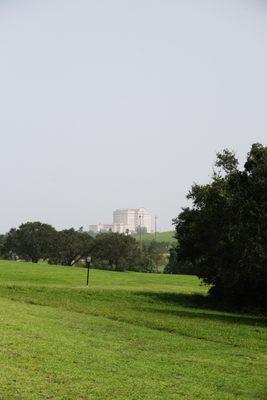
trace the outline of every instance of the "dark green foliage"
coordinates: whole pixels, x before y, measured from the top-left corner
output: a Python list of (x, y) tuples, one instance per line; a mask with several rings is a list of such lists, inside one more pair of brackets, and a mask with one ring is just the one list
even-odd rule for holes
[(180, 259), (179, 253), (179, 249), (178, 244), (176, 247), (172, 247), (169, 251), (168, 263), (167, 264), (164, 270), (164, 273), (171, 274), (177, 274), (194, 275), (196, 274), (196, 270), (190, 261), (186, 260)]
[(76, 231), (72, 228), (57, 232), (56, 237), (56, 245), (54, 249), (55, 251), (49, 255), (49, 262), (55, 264), (59, 264), (68, 266), (72, 265), (77, 262), (82, 258), (84, 258), (90, 255), (93, 244), (93, 238), (87, 233), (80, 230)]
[(169, 256), (168, 263), (164, 269), (164, 273), (173, 274), (178, 274), (179, 272), (178, 268), (177, 267), (177, 255), (176, 248), (174, 247), (172, 247), (169, 252)]
[(93, 264), (96, 268), (100, 268), (118, 271), (123, 271), (156, 272), (158, 271), (158, 266), (161, 264), (164, 252), (168, 251), (166, 244), (153, 241), (145, 244), (141, 247), (137, 240), (132, 236), (123, 234), (108, 232), (110, 233), (101, 233), (96, 236), (92, 250)]
[(154, 271), (152, 272), (157, 272), (159, 267), (163, 265), (164, 265), (166, 259), (169, 253), (169, 244), (165, 242), (159, 242), (155, 240), (150, 241), (152, 242), (144, 242), (143, 245), (143, 251), (149, 261), (148, 264), (150, 265), (150, 269)]
[(50, 225), (39, 222), (28, 222), (21, 225), (18, 229), (12, 228), (9, 232), (6, 237), (6, 249), (12, 256), (12, 254), (27, 261), (31, 261), (37, 263), (40, 258), (44, 259), (48, 258), (51, 253), (55, 251), (56, 230)]
[(136, 240), (130, 236), (122, 234), (109, 232), (110, 233), (101, 233), (96, 236), (92, 250), (93, 262), (94, 265), (99, 261), (103, 262), (108, 264), (109, 269), (113, 269), (117, 271), (131, 270), (135, 270), (138, 266), (138, 262), (140, 258), (140, 251), (139, 246)]
[(38, 222), (29, 222), (21, 225), (18, 229), (12, 228), (6, 236), (5, 235), (3, 246), (0, 241), (0, 251), (3, 252), (11, 258), (19, 258), (36, 263), (41, 259), (46, 260), (50, 263), (55, 263), (65, 265), (71, 265), (83, 257), (85, 257), (90, 254), (93, 240), (89, 234), (82, 231), (83, 230), (76, 231), (73, 229), (65, 230), (57, 232), (52, 226)]
[(217, 159), (215, 163), (215, 166), (219, 168), (223, 168), (224, 171), (228, 173), (231, 172), (236, 171), (239, 163), (235, 156), (236, 155), (227, 149), (225, 149), (221, 152), (223, 153), (217, 153)]
[(4, 259), (8, 258), (8, 256), (6, 246), (6, 236), (4, 235), (0, 235), (0, 259)]
[(158, 272), (158, 267), (155, 261), (152, 256), (147, 253), (143, 251), (141, 254), (139, 263), (137, 272), (138, 271), (142, 272), (146, 272), (153, 273)]
[(227, 150), (217, 155), (216, 166), (222, 169), (214, 173), (211, 183), (207, 185), (193, 185), (188, 197), (192, 202), (192, 207), (184, 209), (174, 221), (179, 246), (176, 250), (177, 261), (191, 263), (196, 273), (203, 281), (211, 286), (210, 292), (215, 296), (220, 299), (237, 303), (248, 304), (252, 303), (260, 305), (267, 304), (267, 160), (267, 148), (259, 144), (254, 144), (249, 153), (243, 170), (237, 170), (238, 163), (233, 154)]
[(56, 231), (52, 226), (38, 222), (29, 222), (21, 225), (18, 229), (12, 228), (7, 235), (0, 237), (0, 257), (5, 258), (21, 259), (37, 263), (40, 259), (45, 260), (51, 264), (59, 264), (67, 266), (76, 264), (83, 265), (85, 258), (89, 255), (93, 257), (93, 267), (119, 271), (130, 270), (134, 271), (155, 272), (162, 255), (158, 253), (163, 245), (152, 243), (148, 243), (143, 251), (138, 243), (132, 236), (115, 233), (102, 233), (93, 238), (81, 228), (77, 231), (72, 228), (60, 231)]

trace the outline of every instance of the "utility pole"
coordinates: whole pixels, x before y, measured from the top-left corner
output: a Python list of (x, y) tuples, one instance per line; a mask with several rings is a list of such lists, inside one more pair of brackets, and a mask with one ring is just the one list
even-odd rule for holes
[(157, 237), (157, 216), (155, 216), (155, 241)]
[(140, 214), (139, 216), (139, 230), (140, 242), (140, 246), (142, 252), (142, 222), (141, 218), (142, 218)]

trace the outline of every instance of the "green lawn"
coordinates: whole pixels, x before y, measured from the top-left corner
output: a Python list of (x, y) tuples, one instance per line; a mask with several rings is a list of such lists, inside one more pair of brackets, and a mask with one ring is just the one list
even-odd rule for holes
[[(173, 231), (168, 231), (164, 232), (157, 232), (156, 236), (155, 238), (155, 233), (148, 233), (142, 234), (142, 241), (148, 242), (154, 240), (156, 237), (156, 240), (160, 242), (164, 242), (175, 243), (176, 241), (175, 237), (174, 239), (175, 232)], [(137, 239), (135, 240), (140, 240), (140, 236), (137, 234), (132, 235)]]
[(195, 277), (157, 274), (123, 273), (91, 270), (91, 285), (89, 289), (84, 287), (86, 273), (85, 269), (0, 261), (0, 400), (14, 399), (23, 400), (39, 399), (108, 400), (148, 400), (208, 399), (229, 400), (235, 399), (260, 400), (267, 399), (267, 353), (266, 349), (267, 329), (266, 320), (263, 316), (221, 311), (211, 307), (206, 297), (206, 290)]

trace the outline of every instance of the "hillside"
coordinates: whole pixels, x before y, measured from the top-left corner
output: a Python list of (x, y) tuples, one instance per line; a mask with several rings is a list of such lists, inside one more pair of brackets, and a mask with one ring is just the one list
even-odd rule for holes
[[(155, 233), (148, 233), (142, 234), (142, 240), (145, 241), (151, 241), (156, 239), (157, 241), (164, 242), (175, 243), (176, 241), (176, 239), (174, 237), (175, 232), (171, 231), (167, 231), (165, 232), (157, 232), (156, 236), (155, 237)], [(136, 234), (134, 235), (133, 236), (138, 240), (140, 240), (140, 236)]]
[(123, 273), (91, 270), (91, 288), (85, 288), (86, 270), (81, 268), (52, 266), (41, 264), (19, 263), (0, 261), (0, 305), (1, 309), (0, 340), (1, 351), (0, 360), (0, 400), (40, 400), (45, 399), (68, 400), (101, 400), (105, 399), (128, 400), (187, 400), (191, 399), (204, 400), (265, 400), (267, 365), (266, 342), (267, 336), (266, 321), (263, 317), (216, 310), (208, 303), (205, 289), (196, 277), (127, 272)]

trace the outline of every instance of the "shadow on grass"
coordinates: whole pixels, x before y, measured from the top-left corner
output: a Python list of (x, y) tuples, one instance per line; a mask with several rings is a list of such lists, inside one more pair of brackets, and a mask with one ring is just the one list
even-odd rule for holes
[[(144, 296), (151, 299), (153, 303), (157, 303), (159, 307), (155, 308), (146, 308), (148, 310), (167, 315), (173, 315), (179, 317), (199, 318), (223, 321), (225, 322), (243, 324), (257, 326), (267, 326), (267, 321), (266, 314), (257, 309), (252, 309), (238, 307), (231, 305), (219, 304), (211, 297), (199, 294), (187, 294), (148, 292), (136, 293), (136, 295)], [(180, 306), (188, 308), (188, 310), (180, 310)], [(161, 305), (165, 308), (160, 308)]]
[(205, 312), (201, 312), (194, 310), (189, 311), (179, 310), (171, 310), (143, 308), (140, 310), (145, 311), (160, 313), (166, 315), (176, 316), (178, 318), (200, 319), (205, 319), (211, 321), (215, 321), (224, 322), (230, 324), (247, 325), (257, 327), (267, 327), (267, 321), (264, 317), (251, 316), (247, 316), (235, 315), (237, 316), (226, 314), (216, 314)]

